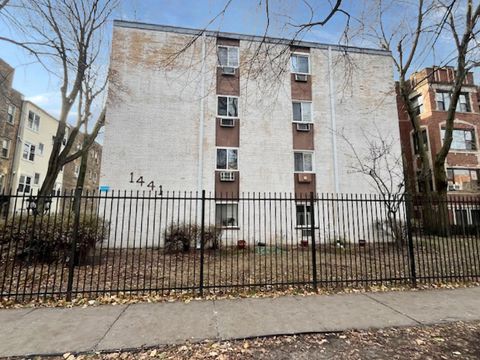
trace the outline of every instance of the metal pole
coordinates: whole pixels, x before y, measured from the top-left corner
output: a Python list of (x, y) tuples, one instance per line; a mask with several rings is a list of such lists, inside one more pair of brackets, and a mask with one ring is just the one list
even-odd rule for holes
[(408, 245), (410, 261), (410, 268), (412, 285), (415, 287), (417, 286), (417, 281), (416, 268), (414, 251), (412, 230), (411, 217), (413, 213), (413, 206), (410, 194), (406, 194), (406, 217), (407, 229)]
[(314, 200), (314, 194), (312, 191), (310, 194), (310, 203), (311, 231), (311, 235), (312, 257), (312, 265), (313, 269), (312, 273), (313, 277), (313, 286), (316, 292), (317, 288), (317, 275), (316, 254), (315, 233), (315, 221)]
[(82, 189), (76, 188), (74, 196), (74, 218), (73, 229), (70, 258), (67, 288), (67, 293), (66, 300), (71, 302), (73, 285), (74, 270), (76, 259), (76, 247), (78, 239), (79, 226)]
[(200, 296), (203, 296), (204, 276), (204, 261), (205, 229), (205, 190), (202, 190), (201, 216), (201, 235), (200, 252), (201, 250), (200, 257), (200, 285), (199, 289), (200, 293)]

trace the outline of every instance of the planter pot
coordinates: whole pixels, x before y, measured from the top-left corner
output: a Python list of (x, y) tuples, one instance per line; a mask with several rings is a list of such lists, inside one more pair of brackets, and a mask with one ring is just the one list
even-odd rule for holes
[(237, 243), (237, 248), (240, 249), (245, 249), (246, 247), (246, 241), (244, 240), (238, 240)]
[(301, 240), (300, 244), (301, 244), (302, 247), (308, 247), (308, 240)]

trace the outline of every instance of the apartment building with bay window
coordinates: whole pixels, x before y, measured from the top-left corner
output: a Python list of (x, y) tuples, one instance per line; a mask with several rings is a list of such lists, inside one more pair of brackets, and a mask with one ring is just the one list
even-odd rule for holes
[[(116, 80), (109, 89), (100, 185), (103, 189), (141, 191), (193, 191), (205, 190), (218, 200), (211, 218), (226, 228), (237, 229), (240, 209), (235, 200), (244, 195), (264, 196), (289, 193), (304, 197), (312, 193), (373, 193), (375, 189), (365, 175), (352, 172), (355, 161), (350, 146), (340, 139), (347, 138), (361, 155), (368, 151), (360, 134), (378, 130), (387, 134), (399, 134), (391, 57), (385, 51), (262, 37), (120, 21), (114, 21), (110, 69)], [(307, 225), (307, 204), (299, 201), (296, 218), (299, 226)], [(352, 72), (344, 68), (350, 62), (355, 64)], [(394, 150), (400, 155), (400, 142)], [(264, 60), (258, 53), (269, 54)]]
[[(473, 73), (469, 72), (465, 79), (456, 109), (453, 131), (453, 140), (445, 164), (448, 180), (448, 196), (453, 197), (468, 197), (480, 195), (480, 149), (479, 136), (480, 116), (479, 99), (480, 95), (479, 88), (475, 85)], [(451, 67), (431, 67), (412, 74), (409, 80), (414, 91), (409, 96), (417, 111), (422, 129), (423, 140), (432, 166), (434, 158), (443, 144), (447, 112), (450, 105), (451, 90), (455, 81), (455, 70)], [(418, 175), (421, 164), (418, 155), (418, 142), (413, 133), (413, 128), (400, 98), (398, 96), (398, 107), (401, 136), (402, 148), (406, 161), (407, 175), (411, 180), (412, 190), (419, 193), (423, 192), (424, 183)], [(452, 219), (458, 224), (480, 224), (480, 212), (475, 209), (463, 209), (451, 212)], [(435, 189), (435, 182), (432, 173), (431, 184)]]

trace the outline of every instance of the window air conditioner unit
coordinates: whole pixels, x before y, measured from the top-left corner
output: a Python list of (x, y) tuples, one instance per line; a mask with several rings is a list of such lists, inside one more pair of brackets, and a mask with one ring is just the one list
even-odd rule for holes
[(220, 181), (225, 182), (231, 182), (235, 181), (235, 173), (233, 172), (221, 172), (220, 175)]
[(297, 131), (302, 131), (306, 132), (310, 131), (310, 124), (308, 123), (297, 123), (296, 125)]
[(449, 184), (448, 187), (448, 191), (457, 191), (461, 190), (460, 184)]
[(235, 75), (236, 71), (237, 70), (233, 67), (222, 67), (222, 71), (223, 75)]
[(308, 75), (304, 74), (297, 74), (299, 73), (295, 74), (295, 81), (303, 82), (307, 82), (308, 78)]
[(235, 119), (227, 118), (224, 118), (220, 119), (220, 126), (225, 127), (234, 127), (235, 125)]

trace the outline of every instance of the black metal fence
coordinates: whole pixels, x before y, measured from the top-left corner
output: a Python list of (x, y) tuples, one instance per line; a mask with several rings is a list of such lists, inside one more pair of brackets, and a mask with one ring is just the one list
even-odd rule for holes
[(480, 276), (480, 200), (460, 197), (438, 200), (416, 198), (388, 199), (375, 195), (347, 195), (311, 194), (306, 196), (248, 193), (238, 197), (222, 194), (216, 197), (206, 193), (167, 192), (161, 195), (153, 192), (123, 192), (80, 193), (64, 193), (45, 198), (24, 194), (5, 196), (4, 209), (9, 215), (0, 220), (0, 297), (22, 301), (49, 297), (69, 299), (76, 296), (100, 296), (104, 294), (166, 294), (173, 291), (186, 291), (201, 294), (219, 291), (282, 288), (291, 286), (324, 287), (359, 287), (384, 284), (415, 284), (419, 282), (462, 281), (478, 281)]

